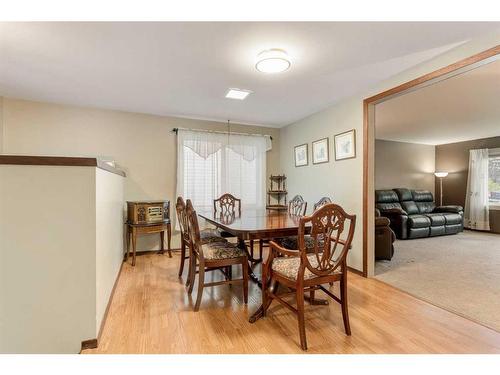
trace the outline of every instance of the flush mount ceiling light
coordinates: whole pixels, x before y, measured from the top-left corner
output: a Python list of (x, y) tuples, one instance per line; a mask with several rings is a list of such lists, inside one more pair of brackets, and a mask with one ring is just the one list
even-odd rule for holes
[(260, 52), (257, 57), (257, 62), (255, 68), (259, 71), (265, 73), (279, 73), (287, 70), (292, 65), (286, 52), (286, 51), (279, 49), (271, 49)]
[(228, 90), (225, 97), (228, 98), (233, 99), (244, 100), (248, 95), (252, 93), (253, 92), (249, 90), (245, 90), (234, 88), (232, 88)]

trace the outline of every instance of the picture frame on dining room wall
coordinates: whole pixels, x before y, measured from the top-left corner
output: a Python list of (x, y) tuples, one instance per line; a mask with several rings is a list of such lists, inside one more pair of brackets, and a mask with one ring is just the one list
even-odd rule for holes
[(351, 130), (341, 133), (334, 135), (334, 144), (335, 160), (337, 161), (342, 160), (351, 159), (356, 157), (356, 134), (355, 129), (351, 129)]
[(313, 164), (317, 164), (328, 163), (329, 161), (329, 141), (328, 137), (326, 137), (313, 142), (312, 143), (312, 162)]
[(308, 164), (308, 143), (304, 144), (298, 145), (294, 147), (294, 153), (295, 167), (307, 166)]

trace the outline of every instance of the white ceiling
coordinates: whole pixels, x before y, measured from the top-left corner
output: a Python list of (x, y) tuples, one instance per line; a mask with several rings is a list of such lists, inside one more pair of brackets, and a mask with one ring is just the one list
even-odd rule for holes
[(392, 99), (377, 105), (375, 109), (376, 138), (388, 140), (436, 145), (490, 137), (500, 136), (500, 61), (498, 60), (464, 73)]
[[(281, 127), (327, 107), (341, 98), (369, 88), (378, 82), (444, 52), (469, 39), (499, 28), (500, 23), (352, 23), (282, 23), (276, 22), (236, 23), (0, 23), (0, 95), (28, 99), (147, 113), (219, 120)], [(256, 54), (267, 48), (284, 48), (291, 57), (292, 65), (288, 71), (277, 75), (267, 75), (257, 72), (254, 67)], [(224, 98), (227, 89), (233, 87), (252, 90), (252, 94), (244, 102)]]

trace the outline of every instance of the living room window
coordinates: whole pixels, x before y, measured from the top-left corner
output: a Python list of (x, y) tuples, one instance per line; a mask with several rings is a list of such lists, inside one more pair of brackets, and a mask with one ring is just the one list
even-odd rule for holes
[(489, 204), (490, 208), (496, 208), (500, 209), (500, 149), (490, 149), (489, 152), (488, 177)]

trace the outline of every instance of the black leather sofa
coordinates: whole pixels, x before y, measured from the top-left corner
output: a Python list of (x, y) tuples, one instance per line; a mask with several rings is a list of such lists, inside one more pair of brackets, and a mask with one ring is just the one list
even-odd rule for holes
[(398, 239), (409, 239), (451, 234), (455, 234), (459, 232), (463, 231), (463, 208), (460, 206), (436, 206), (431, 192), (422, 190), (412, 190), (405, 188), (399, 188), (390, 190), (375, 190), (375, 197), (376, 207), (380, 212), (380, 214), (390, 220), (390, 226), (395, 233)]

